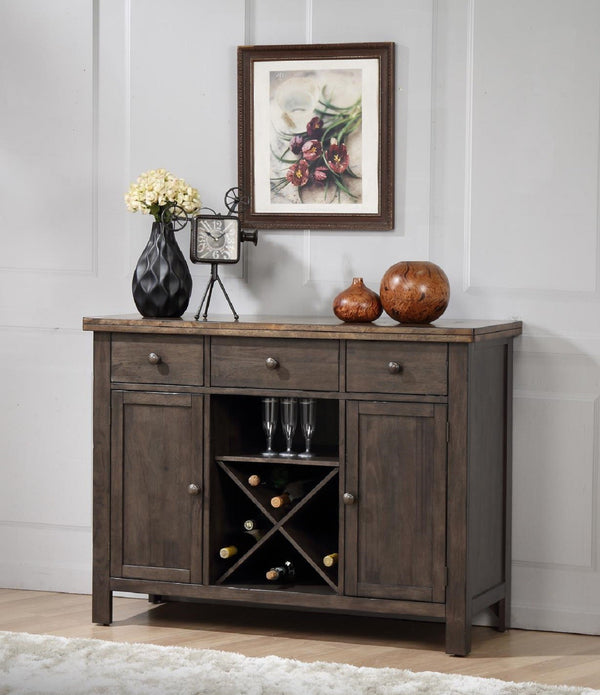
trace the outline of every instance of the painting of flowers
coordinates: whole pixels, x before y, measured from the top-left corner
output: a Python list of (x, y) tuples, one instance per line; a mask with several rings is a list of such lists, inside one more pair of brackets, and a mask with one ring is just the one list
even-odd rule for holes
[(243, 223), (270, 228), (330, 229), (341, 228), (391, 229), (393, 225), (394, 171), (393, 160), (393, 43), (379, 44), (331, 44), (300, 46), (253, 46), (238, 48), (238, 92), (240, 109), (238, 119), (240, 143), (239, 186), (248, 197), (249, 205), (242, 213)]
[(358, 204), (362, 199), (361, 153), (362, 147), (362, 72), (358, 70), (332, 70), (328, 71), (273, 71), (270, 75), (271, 149), (271, 202), (275, 204), (289, 202), (299, 204), (318, 201), (333, 205), (343, 202)]

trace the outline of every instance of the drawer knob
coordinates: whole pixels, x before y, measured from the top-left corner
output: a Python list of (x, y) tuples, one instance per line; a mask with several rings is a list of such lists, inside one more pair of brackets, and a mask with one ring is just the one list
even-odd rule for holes
[(355, 496), (348, 492), (347, 492), (343, 494), (343, 503), (348, 506), (354, 504), (356, 500)]
[(150, 352), (148, 356), (148, 360), (151, 364), (156, 365), (160, 363), (162, 361), (160, 355), (154, 352)]
[(276, 359), (272, 357), (268, 357), (265, 361), (265, 366), (266, 364), (267, 369), (273, 370), (278, 368), (279, 366), (279, 361)]
[(401, 369), (402, 369), (400, 364), (398, 362), (394, 361), (390, 361), (388, 364), (388, 370), (390, 374), (396, 374), (400, 373)]
[(190, 484), (189, 484), (187, 488), (188, 494), (192, 495), (190, 496), (195, 496), (199, 494), (200, 493), (200, 489), (199, 485), (192, 483)]

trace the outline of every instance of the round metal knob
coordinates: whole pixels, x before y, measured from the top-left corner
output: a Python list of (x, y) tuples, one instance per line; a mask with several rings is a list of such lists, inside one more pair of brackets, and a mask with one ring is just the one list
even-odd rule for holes
[(161, 356), (154, 352), (150, 352), (148, 356), (148, 360), (151, 364), (156, 365), (160, 363), (161, 361)]
[(347, 492), (343, 494), (343, 503), (346, 505), (352, 505), (354, 504), (356, 500), (355, 496), (350, 493)]
[(271, 370), (277, 369), (279, 366), (279, 361), (273, 357), (270, 357), (266, 358), (265, 363), (266, 367)]
[(391, 360), (388, 364), (388, 370), (390, 374), (396, 374), (400, 372), (401, 370), (401, 366), (398, 362), (392, 361)]
[(188, 485), (187, 490), (190, 495), (195, 496), (199, 494), (200, 493), (200, 489), (199, 485), (192, 483)]

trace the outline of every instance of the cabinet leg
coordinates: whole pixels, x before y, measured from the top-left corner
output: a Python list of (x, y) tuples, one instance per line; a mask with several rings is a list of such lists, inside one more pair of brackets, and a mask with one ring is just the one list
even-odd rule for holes
[(471, 625), (462, 620), (452, 620), (446, 622), (446, 638), (445, 649), (446, 653), (456, 656), (467, 656), (471, 650)]
[(154, 594), (150, 594), (149, 593), (148, 598), (149, 603), (156, 604), (158, 604), (164, 602), (162, 595)]
[(498, 620), (497, 622), (496, 629), (500, 632), (505, 632), (509, 627), (508, 602), (504, 599), (502, 599), (492, 606), (492, 609), (497, 616)]
[(108, 626), (110, 625), (113, 619), (113, 610), (112, 591), (106, 589), (101, 591), (94, 590), (92, 600), (92, 622)]

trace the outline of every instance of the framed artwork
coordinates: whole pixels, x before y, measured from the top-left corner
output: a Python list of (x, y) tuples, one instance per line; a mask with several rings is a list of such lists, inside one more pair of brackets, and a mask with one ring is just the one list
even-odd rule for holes
[(394, 43), (389, 43), (339, 44), (271, 46), (243, 46), (238, 48), (238, 88), (239, 186), (249, 202), (240, 213), (242, 224), (260, 228), (283, 229), (347, 229), (384, 230), (393, 228), (394, 196)]

